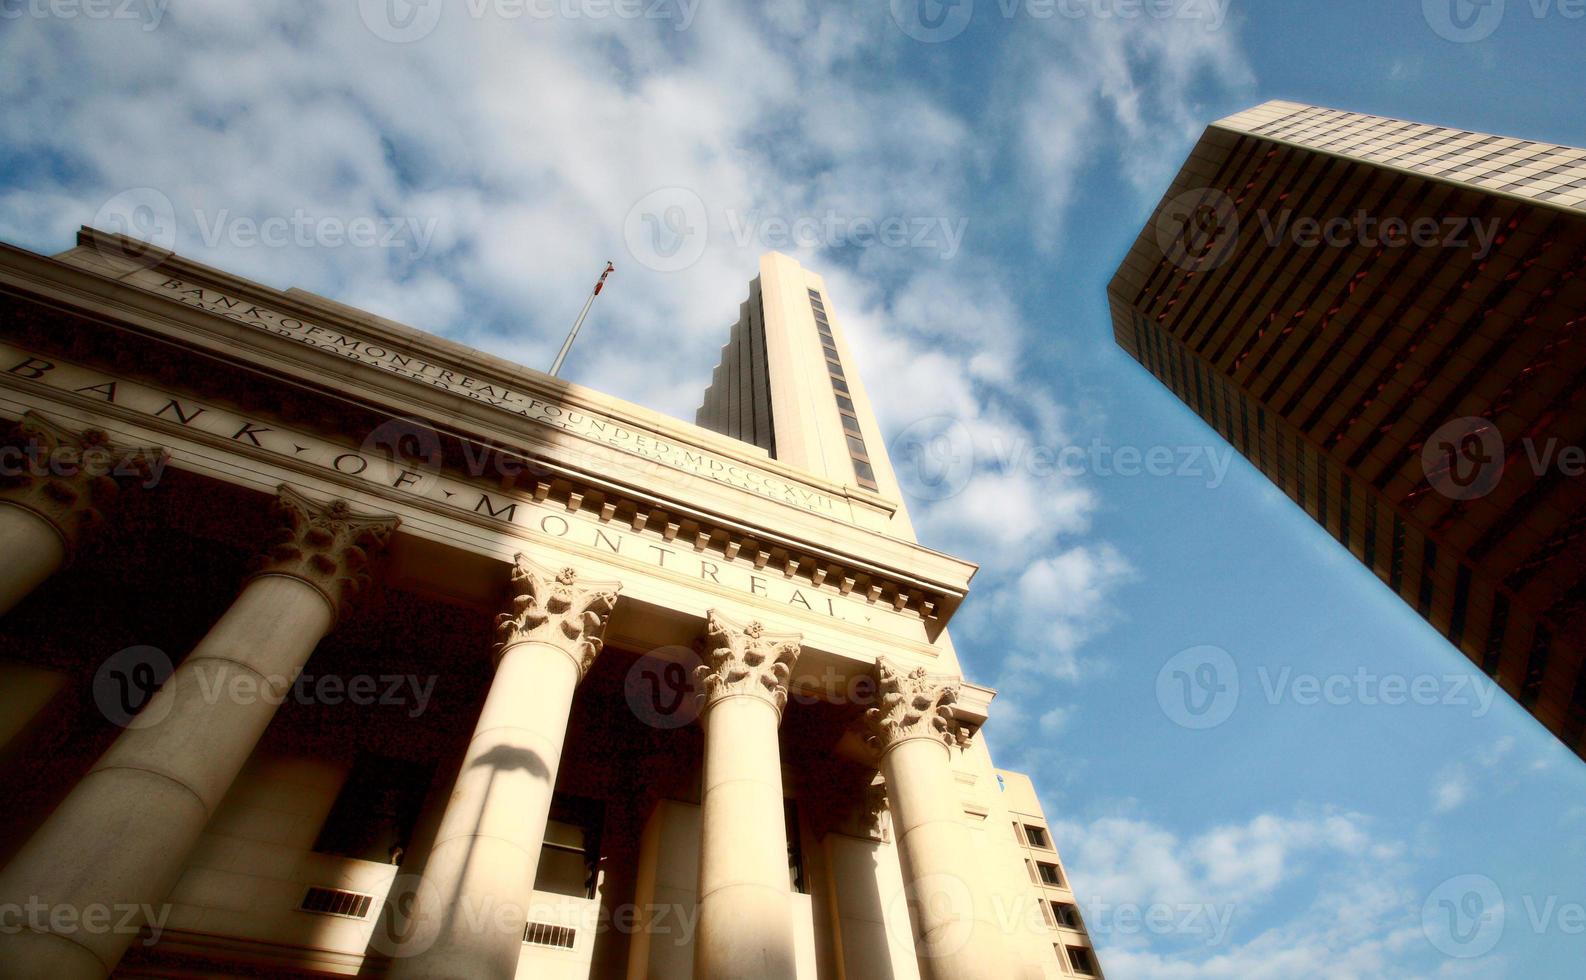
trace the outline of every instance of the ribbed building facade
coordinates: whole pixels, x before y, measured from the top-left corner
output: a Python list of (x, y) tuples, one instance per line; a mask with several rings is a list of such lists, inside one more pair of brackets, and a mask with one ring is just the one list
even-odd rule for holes
[(1286, 102), (1271, 102), (1215, 123), (1203, 135), (1108, 287), (1116, 341), (1575, 752), (1586, 753), (1586, 674), (1582, 670), (1586, 608), (1586, 483), (1578, 456), (1586, 442), (1586, 150)]

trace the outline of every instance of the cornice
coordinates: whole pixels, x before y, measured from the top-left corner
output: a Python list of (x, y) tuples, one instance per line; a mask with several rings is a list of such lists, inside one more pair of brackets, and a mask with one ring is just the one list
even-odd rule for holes
[[(977, 566), (880, 532), (677, 470), (679, 483), (706, 491), (683, 499), (607, 470), (593, 473), (557, 460), (559, 445), (566, 456), (567, 433), (527, 420), (510, 429), (511, 417), (463, 395), (416, 383), (112, 279), (91, 269), (0, 244), (0, 287), (36, 301), (183, 347), (261, 375), (392, 415), (434, 414), (455, 419), (451, 434), (529, 456), (546, 469), (546, 478), (518, 491), (602, 512), (660, 536), (724, 554), (730, 560), (748, 560), (827, 587), (916, 611), (939, 631), (961, 601)], [(324, 306), (302, 306), (287, 295), (182, 260), (166, 259), (160, 270), (184, 274), (284, 312), (300, 312), (317, 322), (356, 329), (361, 334), (455, 362), (468, 349), (377, 318), (349, 319)], [(588, 411), (619, 416), (625, 424), (657, 431), (662, 438), (691, 443), (785, 478), (848, 497), (843, 489), (759, 457), (756, 449), (668, 418), (665, 430), (651, 424), (650, 411), (603, 398), (588, 401)], [(595, 394), (571, 385), (560, 389), (542, 387), (547, 398), (579, 405), (567, 392)], [(528, 391), (520, 379), (539, 374), (515, 367), (510, 383)], [(723, 510), (708, 503), (724, 495), (741, 498)], [(488, 367), (500, 359), (481, 354), (476, 357)], [(468, 359), (463, 366), (478, 374), (479, 365)], [(607, 454), (621, 451), (594, 442)]]

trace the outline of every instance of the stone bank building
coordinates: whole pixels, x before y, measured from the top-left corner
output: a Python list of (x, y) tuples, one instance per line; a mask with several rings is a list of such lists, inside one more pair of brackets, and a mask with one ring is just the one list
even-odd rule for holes
[(299, 290), (277, 291), (121, 237), (84, 228), (74, 249), (52, 257), (0, 245), (0, 756), (0, 975), (6, 977), (781, 978), (858, 980), (1100, 976), (1100, 969), (1030, 780), (995, 768), (982, 733), (995, 693), (967, 677), (946, 631), (976, 566), (921, 546), (822, 279), (781, 254), (764, 256), (692, 425)]

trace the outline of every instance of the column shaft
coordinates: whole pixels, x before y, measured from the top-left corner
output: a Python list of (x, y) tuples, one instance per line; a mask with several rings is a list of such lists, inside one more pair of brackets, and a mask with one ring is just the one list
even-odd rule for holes
[(516, 972), (568, 721), (580, 671), (566, 653), (545, 642), (516, 643), (504, 652), (425, 866), (415, 905), (414, 932), (405, 938), (391, 971), (392, 977), (469, 980), (510, 980)]
[(404, 980), (511, 980), (516, 972), (575, 690), (601, 650), (607, 618), (615, 605), (619, 583), (583, 583), (571, 567), (552, 572), (519, 554), (512, 572), (513, 594), (508, 612), (498, 616), (499, 655), (496, 672), (428, 857), (389, 975)]
[(0, 555), (7, 556), (0, 566), (0, 616), (8, 611), (64, 565), (67, 554), (65, 543), (60, 534), (48, 521), (31, 510), (17, 506), (0, 505)]
[(878, 749), (916, 941), (916, 952), (922, 977), (928, 980), (997, 980), (1011, 975), (1003, 933), (978, 866), (972, 833), (965, 823), (951, 764), (952, 745), (958, 744), (960, 732), (951, 707), (958, 697), (958, 678), (930, 675), (922, 665), (905, 671), (883, 658), (877, 659), (878, 705), (865, 713), (873, 733), (872, 744)]
[(778, 737), (779, 713), (776, 706), (755, 693), (728, 697), (709, 706), (704, 717), (705, 753), (702, 788), (701, 845), (699, 888), (700, 915), (695, 947), (695, 977), (701, 980), (774, 980), (796, 976), (782, 779)]
[(899, 856), (917, 937), (916, 950), (923, 978), (934, 980), (999, 980), (1009, 975), (1004, 967), (1001, 933), (985, 901), (983, 884), (976, 870), (971, 832), (965, 823), (946, 745), (938, 739), (912, 738), (898, 743), (883, 756), (882, 770), (887, 786)]
[(320, 504), (283, 484), (276, 501), (283, 532), (238, 598), (0, 875), (0, 906), (28, 909), (21, 931), (0, 934), (0, 959), (8, 978), (31, 980), (99, 980), (111, 972), (145, 921), (164, 921), (160, 908), (203, 828), (247, 760), (313, 650), (335, 621), (340, 601), (364, 582), (369, 550), (384, 544), (397, 519), (355, 516), (344, 501)]
[[(320, 591), (296, 578), (272, 575), (254, 579), (179, 668), (0, 876), (0, 899), (87, 914), (91, 909), (110, 908), (110, 923), (121, 921), (119, 911), (140, 906), (155, 911), (177, 879), (192, 846), (264, 731), (294, 678), (334, 620), (332, 611)], [(0, 937), (0, 958), (11, 977), (44, 980), (97, 980), (107, 975), (136, 936), (126, 930), (73, 928), (60, 931), (28, 929)]]
[(83, 534), (104, 520), (104, 511), (121, 491), (118, 482), (136, 477), (152, 487), (165, 464), (164, 451), (122, 448), (111, 444), (106, 433), (97, 429), (74, 429), (32, 411), (7, 427), (5, 460), (0, 465), (0, 554), (6, 558), (0, 569), (0, 616), (63, 566)]

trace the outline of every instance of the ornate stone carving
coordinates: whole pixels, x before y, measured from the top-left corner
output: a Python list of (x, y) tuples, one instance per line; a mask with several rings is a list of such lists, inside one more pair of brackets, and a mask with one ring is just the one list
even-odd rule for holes
[(568, 654), (579, 668), (581, 680), (602, 648), (604, 631), (621, 587), (618, 582), (582, 582), (573, 568), (553, 570), (532, 561), (521, 553), (516, 556), (511, 578), (513, 593), (509, 613), (500, 614), (497, 620), (498, 654), (514, 644), (532, 640), (552, 643)]
[(29, 510), (50, 523), (60, 535), (69, 553), (75, 547), (84, 532), (103, 521), (103, 513), (120, 491), (120, 482), (135, 480), (150, 487), (165, 463), (163, 450), (116, 447), (105, 432), (91, 428), (79, 431), (67, 428), (31, 410), (12, 426), (8, 442), (23, 455), (0, 466), (0, 500)]
[(949, 746), (962, 745), (963, 737), (951, 713), (951, 705), (957, 701), (959, 683), (956, 678), (929, 674), (922, 666), (903, 672), (883, 657), (877, 663), (879, 706), (867, 710), (865, 717), (871, 733), (869, 741), (872, 746), (882, 752), (903, 741), (916, 738), (939, 739)]
[(311, 499), (287, 484), (278, 487), (275, 509), (283, 522), (277, 541), (256, 560), (254, 575), (282, 575), (298, 578), (321, 592), (338, 616), (344, 604), (368, 583), (368, 566), (372, 556), (383, 548), (400, 521), (396, 516), (356, 515), (346, 501), (339, 499), (323, 503)]
[(713, 609), (707, 612), (707, 626), (701, 653), (706, 663), (696, 669), (696, 677), (702, 688), (701, 695), (705, 708), (724, 698), (736, 695), (751, 694), (766, 699), (780, 714), (787, 701), (787, 682), (800, 651), (801, 634), (774, 634), (766, 632), (760, 622), (752, 622), (742, 628)]

